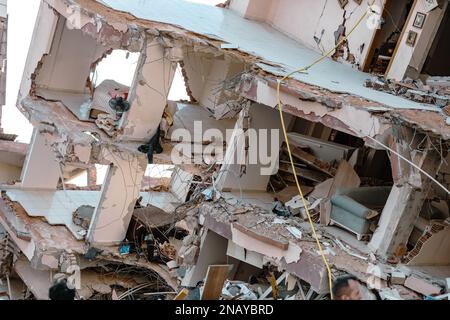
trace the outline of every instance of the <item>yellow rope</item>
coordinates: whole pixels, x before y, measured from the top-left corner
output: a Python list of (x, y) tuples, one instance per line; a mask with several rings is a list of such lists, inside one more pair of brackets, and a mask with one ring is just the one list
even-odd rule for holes
[(346, 36), (343, 37), (332, 49), (327, 52), (314, 62), (307, 66), (294, 71), (285, 76), (280, 80), (278, 80), (277, 87), (278, 107), (284, 136), (286, 143), (295, 181), (298, 189), (299, 194), (302, 199), (315, 240), (317, 245), (319, 249), (320, 254), (326, 267), (328, 274), (329, 286), (331, 299), (333, 299), (332, 286), (332, 276), (330, 267), (326, 258), (321, 244), (318, 238), (309, 210), (307, 202), (304, 196), (297, 176), (296, 169), (291, 151), (283, 114), (282, 108), (282, 104), (280, 92), (281, 83), (296, 73), (301, 73), (320, 63), (321, 62), (335, 51), (339, 46), (345, 42), (348, 38), (356, 29), (367, 16), (369, 12), (371, 6), (374, 4), (375, 0), (373, 0), (369, 6), (365, 14), (360, 17), (355, 25)]

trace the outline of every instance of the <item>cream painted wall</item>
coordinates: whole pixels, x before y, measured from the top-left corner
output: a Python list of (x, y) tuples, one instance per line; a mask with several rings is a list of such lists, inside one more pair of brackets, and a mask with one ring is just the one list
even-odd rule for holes
[[(401, 81), (404, 77), (409, 65), (420, 72), (426, 58), (429, 49), (432, 44), (435, 35), (441, 22), (446, 9), (437, 8), (428, 13), (423, 28), (419, 29), (413, 26), (414, 20), (418, 11), (425, 13), (425, 0), (417, 0), (415, 5), (412, 9), (409, 21), (407, 21), (405, 31), (401, 38), (397, 47), (397, 52), (388, 72), (387, 78)], [(417, 32), (417, 37), (415, 46), (413, 48), (405, 43), (410, 30)]]
[[(364, 0), (360, 6), (354, 1), (349, 1), (343, 10), (337, 1), (317, 0), (312, 1), (308, 0), (232, 0), (230, 8), (249, 19), (264, 21), (283, 33), (300, 42), (312, 49), (321, 53), (328, 51), (334, 47), (336, 43), (336, 33), (345, 20), (345, 27), (347, 32), (356, 24), (358, 19), (366, 12), (368, 5)], [(366, 57), (376, 30), (367, 26), (366, 21), (364, 21), (349, 39), (348, 44), (350, 52), (355, 58), (355, 63), (362, 66)], [(380, 0), (378, 5), (384, 6), (385, 0)]]
[(6, 163), (0, 162), (0, 183), (5, 183), (14, 180), (19, 180), (21, 175), (22, 168), (20, 167), (14, 166)]
[(0, 17), (2, 17), (6, 18), (7, 14), (7, 1), (5, 0), (0, 0)]
[(250, 0), (232, 0), (230, 3), (230, 9), (238, 13), (243, 16), (245, 16), (247, 12), (247, 10)]
[(273, 0), (251, 0), (249, 3), (247, 10), (246, 18), (259, 21), (266, 21), (267, 17), (269, 17), (272, 15), (272, 11), (273, 5), (274, 4)]

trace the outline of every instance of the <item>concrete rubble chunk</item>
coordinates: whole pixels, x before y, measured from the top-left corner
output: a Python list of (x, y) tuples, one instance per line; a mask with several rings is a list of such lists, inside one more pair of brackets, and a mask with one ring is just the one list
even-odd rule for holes
[[(344, 274), (360, 282), (361, 298), (373, 301), (378, 290), (383, 300), (440, 299), (449, 291), (450, 240), (448, 190), (450, 181), (450, 101), (450, 74), (443, 31), (449, 26), (447, 1), (422, 17), (420, 5), (393, 7), (398, 1), (385, 1), (385, 8), (400, 25), (385, 23), (367, 29), (363, 15), (372, 9), (367, 1), (289, 1), (264, 0), (270, 10), (258, 0), (223, 0), (219, 7), (180, 0), (126, 1), (122, 0), (38, 0), (24, 70), (14, 70), (14, 63), (8, 65), (9, 72), (22, 74), (20, 86), (14, 93), (17, 108), (34, 128), (30, 144), (15, 142), (22, 134), (0, 132), (0, 301), (4, 295), (4, 285), (12, 275), (25, 286), (22, 299), (54, 299), (49, 288), (60, 283), (77, 292), (76, 298), (98, 300), (210, 300), (293, 300), (330, 299), (331, 282)], [(27, 10), (14, 1), (0, 0), (0, 63), (26, 57), (7, 57), (6, 52), (19, 52), (14, 43), (29, 37), (6, 37), (15, 27), (10, 22)], [(0, 73), (0, 118), (7, 91), (5, 63)], [(344, 38), (356, 20), (351, 39)], [(413, 28), (402, 33), (395, 29), (409, 28), (415, 19)], [(286, 75), (303, 65), (309, 68)]]
[(404, 285), (408, 288), (417, 292), (423, 295), (429, 296), (430, 295), (435, 295), (439, 294), (442, 290), (442, 288), (438, 286), (432, 284), (414, 275), (408, 277), (405, 282)]

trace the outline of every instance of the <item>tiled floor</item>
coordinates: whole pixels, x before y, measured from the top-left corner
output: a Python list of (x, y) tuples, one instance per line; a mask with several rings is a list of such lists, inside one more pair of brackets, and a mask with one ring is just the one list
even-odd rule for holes
[[(36, 191), (14, 190), (8, 190), (7, 194), (11, 200), (20, 203), (29, 215), (35, 217), (45, 217), (49, 224), (54, 225), (64, 225), (72, 232), (76, 239), (82, 240), (84, 236), (85, 232), (82, 228), (76, 225), (72, 221), (72, 215), (75, 210), (83, 205), (88, 205), (96, 207), (99, 201), (101, 193), (98, 191), (75, 191), (71, 190), (65, 191)], [(143, 198), (143, 205), (151, 204), (168, 212), (172, 212), (177, 205), (178, 201), (174, 195), (170, 193), (158, 192), (142, 192), (141, 195)]]

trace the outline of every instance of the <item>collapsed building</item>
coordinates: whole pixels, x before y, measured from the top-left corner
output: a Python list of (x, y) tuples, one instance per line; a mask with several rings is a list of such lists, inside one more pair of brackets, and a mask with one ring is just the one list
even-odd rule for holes
[[(33, 137), (22, 160), (19, 177), (3, 177), (0, 203), (1, 273), (6, 294), (12, 299), (48, 299), (48, 289), (60, 275), (71, 278), (79, 299), (279, 299), (325, 299), (329, 297), (329, 276), (321, 252), (329, 264), (332, 279), (347, 272), (380, 293), (383, 299), (448, 298), (450, 270), (449, 165), (448, 151), (450, 94), (447, 33), (449, 26), (448, 1), (403, 0), (399, 1), (350, 1), (230, 0), (217, 8), (178, 0), (125, 1), (121, 0), (42, 0), (16, 105), (34, 127)], [(132, 68), (133, 78), (125, 84), (118, 64), (115, 76), (98, 81), (98, 66), (116, 52), (124, 53), (123, 63)], [(189, 101), (170, 101), (167, 97), (177, 70), (181, 70)], [(320, 63), (281, 82), (277, 94), (278, 81), (287, 74), (314, 61), (330, 50), (334, 53)], [(290, 148), (286, 144), (279, 113), (280, 99)], [(71, 185), (71, 178), (85, 174), (86, 186)], [(1, 153), (2, 162), (20, 152), (7, 149)], [(157, 170), (169, 170), (171, 176), (149, 174), (149, 166)], [(295, 180), (299, 180), (306, 202), (302, 202)], [(105, 179), (97, 179), (99, 166), (105, 169)], [(366, 17), (347, 39), (348, 34), (366, 12)]]

